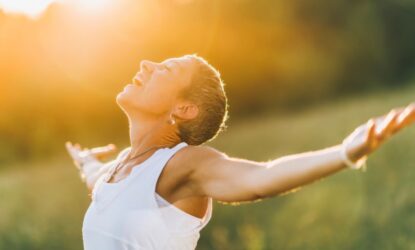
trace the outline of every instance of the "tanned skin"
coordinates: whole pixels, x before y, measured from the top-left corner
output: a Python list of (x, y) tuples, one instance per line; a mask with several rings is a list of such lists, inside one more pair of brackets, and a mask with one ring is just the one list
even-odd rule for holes
[[(341, 143), (324, 149), (289, 155), (265, 162), (253, 161), (229, 156), (225, 153), (206, 145), (189, 146), (181, 149), (168, 161), (158, 181), (156, 189), (157, 193), (182, 211), (202, 219), (206, 211), (209, 197), (221, 202), (245, 202), (277, 196), (298, 188), (347, 168), (340, 157)], [(117, 97), (117, 103), (127, 116), (129, 123), (130, 155), (134, 156), (154, 146), (167, 145), (171, 147), (181, 142), (177, 132), (177, 123), (198, 117), (199, 108), (193, 103), (179, 98), (179, 94), (190, 82), (195, 63), (188, 56), (171, 58), (159, 63), (145, 60), (141, 62), (140, 70), (133, 79)], [(415, 103), (394, 109), (382, 116), (371, 118), (357, 128), (348, 136), (349, 142), (346, 153), (353, 162), (371, 154), (394, 135), (415, 122)], [(92, 149), (82, 149), (80, 145), (67, 142), (66, 146), (73, 160), (78, 163), (81, 155), (89, 155), (90, 159), (83, 167), (83, 176), (89, 190), (92, 190), (97, 179), (108, 172), (109, 165), (100, 160), (117, 152), (115, 145), (111, 145)], [(126, 164), (109, 182), (117, 182), (127, 177), (133, 168), (150, 157), (156, 151), (152, 150), (133, 161)], [(167, 122), (173, 116), (177, 121), (174, 125)]]

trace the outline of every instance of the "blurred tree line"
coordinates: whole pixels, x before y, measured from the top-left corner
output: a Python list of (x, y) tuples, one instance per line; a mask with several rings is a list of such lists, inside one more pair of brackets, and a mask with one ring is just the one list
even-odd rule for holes
[(70, 11), (59, 5), (53, 5), (38, 21), (0, 13), (0, 164), (12, 161), (47, 157), (63, 150), (63, 142), (67, 140), (78, 141), (90, 146), (111, 142), (125, 143), (128, 137), (126, 119), (115, 103), (115, 96), (132, 77), (139, 68), (139, 61), (143, 59), (161, 61), (167, 58), (195, 52), (204, 57), (220, 71), (225, 82), (230, 105), (230, 123), (237, 118), (268, 110), (285, 112), (310, 106), (318, 102), (359, 92), (400, 86), (410, 83), (414, 76), (415, 56), (415, 33), (413, 27), (415, 20), (415, 1), (407, 0), (348, 1), (344, 0), (335, 1), (321, 0), (313, 1), (229, 0), (225, 1), (215, 0), (139, 1), (119, 0), (116, 6), (99, 15)]

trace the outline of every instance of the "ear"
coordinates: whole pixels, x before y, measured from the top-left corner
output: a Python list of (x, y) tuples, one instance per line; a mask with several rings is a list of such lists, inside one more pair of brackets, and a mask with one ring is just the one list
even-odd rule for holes
[(181, 102), (178, 104), (176, 106), (173, 113), (177, 117), (184, 120), (190, 120), (196, 118), (199, 113), (199, 109), (197, 105), (191, 102), (185, 101), (183, 102)]

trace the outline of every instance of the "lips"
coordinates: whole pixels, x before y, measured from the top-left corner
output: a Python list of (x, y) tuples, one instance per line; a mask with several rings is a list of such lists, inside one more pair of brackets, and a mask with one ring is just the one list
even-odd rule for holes
[(142, 86), (143, 85), (143, 81), (141, 75), (142, 74), (139, 74), (135, 76), (133, 80), (133, 83), (138, 86)]
[(126, 90), (131, 87), (135, 85), (133, 84), (127, 84), (126, 86), (125, 84), (124, 90)]

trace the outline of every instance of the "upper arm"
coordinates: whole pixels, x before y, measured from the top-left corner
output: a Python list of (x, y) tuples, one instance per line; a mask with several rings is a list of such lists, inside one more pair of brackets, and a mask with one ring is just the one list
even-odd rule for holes
[(189, 168), (192, 170), (189, 176), (189, 185), (198, 196), (208, 196), (220, 201), (227, 202), (235, 202), (256, 200), (262, 198), (259, 182), (266, 167), (264, 163), (231, 157), (217, 150), (207, 146), (196, 146), (189, 155), (193, 160), (186, 161), (193, 165)]

